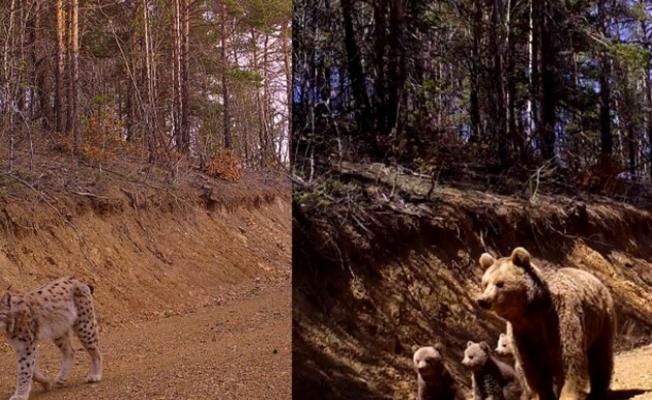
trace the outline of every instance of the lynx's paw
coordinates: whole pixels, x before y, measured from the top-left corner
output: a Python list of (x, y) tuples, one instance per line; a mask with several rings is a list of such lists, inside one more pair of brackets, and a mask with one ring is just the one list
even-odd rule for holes
[(46, 380), (48, 381), (40, 382), (40, 383), (43, 388), (46, 392), (51, 390), (52, 388), (52, 383), (50, 380)]

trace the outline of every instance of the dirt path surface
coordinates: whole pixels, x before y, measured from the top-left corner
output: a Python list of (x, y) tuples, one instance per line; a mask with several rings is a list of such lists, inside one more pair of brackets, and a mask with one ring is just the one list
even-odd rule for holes
[(616, 357), (615, 366), (615, 373), (612, 382), (612, 389), (618, 392), (625, 392), (619, 398), (623, 399), (644, 400), (652, 400), (652, 345), (648, 345), (637, 349), (620, 354)]
[[(252, 290), (242, 298), (219, 305), (209, 306), (187, 315), (163, 315), (151, 320), (105, 329), (100, 338), (104, 356), (104, 378), (99, 384), (85, 384), (84, 380), (90, 365), (89, 358), (75, 337), (74, 344), (77, 349), (75, 367), (65, 386), (46, 392), (36, 383), (29, 398), (43, 400), (88, 399), (291, 399), (291, 284), (289, 279), (271, 286)], [(16, 364), (15, 357), (4, 340), (5, 350), (0, 356), (0, 399), (8, 399), (14, 391)], [(57, 373), (61, 360), (59, 350), (50, 342), (44, 343), (39, 348), (42, 369), (52, 378)]]

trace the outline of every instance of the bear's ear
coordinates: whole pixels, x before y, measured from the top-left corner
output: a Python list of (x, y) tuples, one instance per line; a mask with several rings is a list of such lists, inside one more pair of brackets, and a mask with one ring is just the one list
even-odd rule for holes
[(505, 333), (501, 333), (499, 336), (499, 339), (501, 339), (505, 338), (506, 334)]
[(512, 251), (511, 257), (513, 264), (520, 267), (526, 267), (530, 266), (530, 254), (525, 248), (521, 247), (517, 247)]
[(411, 349), (412, 353), (414, 353), (422, 346), (420, 346), (416, 344), (412, 345)]
[(487, 269), (492, 266), (495, 262), (495, 258), (488, 253), (484, 253), (480, 256), (479, 261), (480, 265), (485, 269)]
[(441, 354), (444, 350), (444, 345), (438, 342), (432, 346), (432, 347)]
[(474, 343), (475, 342), (469, 341), (467, 343), (467, 348), (471, 347)]
[(491, 351), (491, 350), (488, 344), (484, 341), (483, 341), (479, 343), (481, 350), (482, 348), (485, 352), (490, 353)]

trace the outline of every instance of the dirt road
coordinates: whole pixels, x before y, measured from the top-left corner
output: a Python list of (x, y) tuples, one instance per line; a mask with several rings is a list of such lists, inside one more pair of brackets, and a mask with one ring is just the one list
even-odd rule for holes
[[(104, 356), (104, 379), (98, 384), (84, 384), (90, 363), (89, 358), (75, 337), (76, 364), (66, 386), (45, 393), (38, 384), (34, 385), (30, 399), (48, 400), (79, 399), (291, 399), (291, 294), (290, 281), (251, 293), (242, 299), (204, 308), (191, 314), (181, 315), (163, 314), (152, 320), (115, 327), (105, 328), (100, 338)], [(6, 347), (0, 355), (0, 399), (8, 399), (14, 391), (16, 364), (15, 355)], [(39, 346), (41, 368), (51, 377), (55, 376), (61, 361), (60, 352), (50, 341)]]
[(612, 381), (612, 389), (622, 394), (619, 396), (613, 396), (621, 399), (644, 400), (652, 400), (652, 344), (620, 354), (616, 357), (614, 377)]

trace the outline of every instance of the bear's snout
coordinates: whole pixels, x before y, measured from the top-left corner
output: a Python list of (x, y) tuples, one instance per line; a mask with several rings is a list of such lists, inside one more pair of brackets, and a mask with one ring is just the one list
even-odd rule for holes
[(490, 307), (490, 303), (486, 298), (482, 297), (478, 297), (476, 300), (477, 303), (480, 308), (485, 309), (489, 309)]

